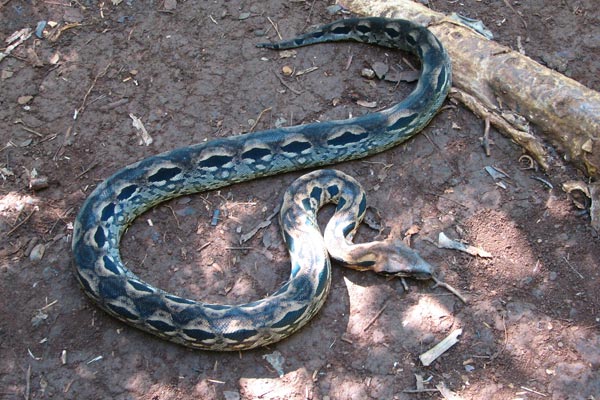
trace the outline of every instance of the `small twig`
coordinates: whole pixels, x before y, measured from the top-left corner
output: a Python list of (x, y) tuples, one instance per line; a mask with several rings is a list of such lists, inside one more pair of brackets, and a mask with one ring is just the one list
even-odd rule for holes
[(491, 362), (495, 359), (504, 351), (507, 346), (508, 342), (508, 332), (506, 327), (506, 323), (504, 315), (502, 315), (502, 319), (504, 335), (504, 341), (503, 346), (490, 356), (473, 356), (476, 357), (482, 358), (484, 357), (489, 358), (490, 362)]
[(100, 163), (96, 162), (95, 162), (86, 169), (76, 176), (75, 178), (78, 179), (80, 178), (94, 168)]
[(458, 290), (454, 288), (450, 285), (442, 281), (441, 281), (434, 276), (432, 276), (432, 281), (433, 279), (435, 283), (435, 287), (439, 286), (443, 287), (460, 299), (464, 304), (467, 304), (467, 301), (464, 296), (462, 296)]
[(453, 392), (446, 386), (444, 382), (440, 382), (437, 386), (436, 384), (436, 388), (440, 393), (444, 399), (449, 400), (462, 400), (462, 397), (458, 396), (457, 394)]
[(50, 303), (46, 305), (39, 309), (39, 311), (42, 311), (53, 306), (54, 305), (58, 303), (58, 300), (55, 300)]
[(307, 25), (310, 24), (313, 11), (316, 0), (313, 0), (309, 10), (308, 15), (306, 19), (306, 23)]
[(211, 245), (212, 243), (213, 242), (208, 242), (199, 247), (196, 251), (199, 253), (207, 247)]
[(181, 230), (180, 222), (179, 221), (175, 212), (171, 206), (167, 205), (164, 206), (169, 209), (171, 212), (176, 222), (178, 229)]
[(433, 392), (439, 392), (438, 389), (429, 389), (425, 388), (423, 389), (405, 389), (404, 388), (403, 393), (416, 393)]
[(352, 345), (354, 344), (352, 340), (347, 337), (343, 335), (342, 335), (340, 340), (341, 340), (347, 343)]
[(86, 93), (83, 98), (82, 102), (80, 106), (76, 111), (76, 115), (74, 119), (81, 113), (82, 113), (87, 105), (86, 103), (88, 98), (95, 86), (98, 80), (108, 72), (108, 70), (112, 64), (112, 62), (109, 62), (106, 66), (101, 72), (96, 75)]
[(259, 122), (261, 118), (264, 114), (265, 113), (272, 110), (272, 106), (261, 111), (253, 124), (250, 129), (249, 132), (252, 132), (255, 128)]
[(543, 397), (547, 397), (547, 394), (542, 393), (538, 391), (528, 388), (524, 386), (520, 386), (520, 388), (524, 390), (538, 395)]
[(563, 259), (572, 270), (582, 279), (584, 279), (584, 276), (576, 269), (574, 267), (570, 261), (565, 257), (563, 255)]
[(385, 310), (387, 307), (387, 299), (385, 303), (382, 307), (376, 314), (363, 329), (363, 332), (366, 332), (374, 323), (381, 315)]
[(518, 12), (516, 10), (510, 3), (508, 0), (503, 0), (506, 6), (507, 5), (515, 14), (519, 15), (518, 16), (521, 20), (523, 24), (525, 29), (527, 30), (528, 28), (527, 24), (525, 20), (522, 15)]
[(405, 292), (407, 292), (409, 291), (409, 287), (407, 283), (405, 278), (404, 277), (400, 277), (401, 284)]
[(346, 71), (349, 70), (350, 67), (353, 60), (353, 56), (354, 55), (350, 54), (347, 61), (345, 68)]
[(547, 187), (550, 189), (552, 189), (554, 188), (551, 182), (542, 178), (535, 176), (531, 176), (531, 178), (538, 181), (542, 183)]
[(267, 17), (268, 20), (271, 24), (275, 30), (278, 36), (279, 40), (283, 40), (283, 39), (280, 33), (276, 24), (272, 21), (270, 17)]
[(416, 71), (418, 70), (409, 60), (404, 57), (402, 57), (402, 61), (407, 65), (414, 71)]
[(427, 133), (422, 133), (425, 137), (434, 147), (438, 149), (438, 153), (444, 160), (452, 169), (455, 169), (453, 165), (450, 161), (445, 154), (446, 152), (441, 149), (439, 145), (432, 140)]
[(5, 236), (9, 236), (21, 226), (28, 221), (35, 212), (37, 210), (33, 209), (32, 212), (19, 223), (13, 227), (10, 231), (7, 232)]
[(490, 145), (489, 137), (490, 125), (490, 120), (489, 116), (486, 116), (485, 121), (484, 119), (485, 124), (482, 144), (484, 148), (486, 156), (491, 156)]
[(468, 209), (469, 207), (457, 201), (447, 197), (431, 192), (427, 191), (423, 191), (423, 193), (440, 198), (454, 203), (464, 208)]
[(291, 87), (285, 82), (281, 76), (274, 71), (273, 72), (273, 73), (277, 78), (283, 86), (284, 86), (297, 95), (300, 95), (301, 93), (300, 91), (296, 90)]
[(26, 374), (26, 385), (25, 392), (24, 396), (25, 400), (29, 400), (30, 396), (31, 386), (31, 364), (29, 364), (28, 367)]
[(26, 131), (31, 133), (41, 138), (44, 138), (45, 135), (25, 125), (25, 124), (21, 119), (17, 119), (14, 123), (16, 124), (20, 124), (23, 130), (24, 129)]

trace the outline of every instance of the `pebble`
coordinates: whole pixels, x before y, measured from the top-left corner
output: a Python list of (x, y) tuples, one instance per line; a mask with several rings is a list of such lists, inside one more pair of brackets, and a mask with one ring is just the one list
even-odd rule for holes
[(43, 20), (38, 22), (36, 27), (35, 34), (38, 38), (42, 39), (43, 37), (43, 32), (47, 24), (47, 21)]
[(33, 98), (33, 96), (29, 95), (26, 95), (18, 97), (17, 101), (19, 105), (24, 105), (30, 102)]
[(278, 117), (275, 122), (275, 126), (276, 128), (280, 128), (286, 125), (288, 121), (284, 118), (282, 117)]
[(30, 260), (34, 262), (40, 261), (43, 257), (45, 250), (45, 245), (42, 243), (40, 243), (33, 247), (29, 256)]
[(551, 271), (549, 274), (549, 279), (552, 281), (556, 280), (558, 276), (558, 275), (555, 271)]
[(369, 68), (363, 68), (361, 71), (361, 76), (362, 76), (368, 79), (373, 79), (375, 76), (375, 71)]
[(331, 15), (333, 15), (341, 11), (342, 9), (343, 8), (339, 5), (332, 5), (327, 7), (327, 12)]
[(224, 391), (223, 394), (225, 400), (238, 400), (241, 398), (239, 393), (235, 391)]
[(371, 67), (378, 79), (383, 79), (386, 75), (389, 70), (389, 66), (381, 62), (374, 62), (371, 66)]
[(11, 78), (13, 75), (14, 74), (13, 71), (4, 69), (4, 70), (1, 71), (1, 79), (4, 80)]

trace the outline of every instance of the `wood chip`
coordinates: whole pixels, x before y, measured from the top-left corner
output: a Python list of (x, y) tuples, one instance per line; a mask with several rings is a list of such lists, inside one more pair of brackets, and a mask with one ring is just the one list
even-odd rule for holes
[(491, 258), (492, 254), (483, 249), (471, 245), (467, 245), (456, 241), (449, 238), (441, 231), (438, 236), (438, 244), (437, 244), (439, 248), (444, 248), (457, 250), (465, 252), (474, 256), (478, 256), (484, 258)]
[(440, 382), (436, 387), (437, 389), (443, 397), (444, 399), (449, 400), (462, 400), (462, 397), (453, 392), (446, 386), (444, 382)]
[(140, 137), (140, 141), (139, 143), (140, 145), (145, 144), (143, 145), (149, 146), (153, 141), (153, 139), (149, 134), (143, 124), (140, 118), (139, 118), (132, 113), (128, 114), (133, 121), (132, 125), (133, 123), (134, 128), (136, 128), (137, 132)]
[(458, 342), (458, 336), (462, 334), (462, 329), (457, 329), (452, 331), (448, 336), (435, 346), (426, 352), (420, 355), (419, 358), (424, 366), (428, 366), (440, 356)]
[(358, 100), (356, 103), (361, 106), (367, 108), (373, 108), (377, 107), (377, 102), (370, 102), (362, 100)]

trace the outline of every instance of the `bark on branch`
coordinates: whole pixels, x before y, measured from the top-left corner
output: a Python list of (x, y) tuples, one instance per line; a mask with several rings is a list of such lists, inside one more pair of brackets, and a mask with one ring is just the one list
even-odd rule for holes
[(511, 137), (531, 154), (543, 169), (548, 169), (552, 161), (542, 138), (534, 135), (525, 120), (533, 123), (564, 156), (592, 178), (598, 178), (600, 172), (600, 94), (565, 76), (543, 66), (523, 55), (484, 37), (453, 19), (410, 0), (344, 0), (338, 2), (357, 14), (406, 19), (416, 22), (428, 27), (444, 44), (452, 60), (454, 90), (450, 93), (483, 119), (488, 119), (500, 132)]

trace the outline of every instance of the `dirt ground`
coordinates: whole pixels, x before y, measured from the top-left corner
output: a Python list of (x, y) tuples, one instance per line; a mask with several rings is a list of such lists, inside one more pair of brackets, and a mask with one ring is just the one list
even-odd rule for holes
[[(304, 329), (270, 348), (240, 353), (217, 353), (192, 350), (151, 337), (108, 316), (88, 301), (74, 278), (70, 245), (73, 221), (82, 202), (97, 183), (125, 165), (165, 150), (246, 131), (361, 115), (371, 110), (357, 104), (358, 99), (387, 107), (411, 91), (411, 84), (395, 85), (361, 77), (361, 69), (378, 62), (409, 69), (398, 52), (350, 43), (325, 44), (297, 50), (292, 58), (280, 58), (277, 52), (254, 48), (257, 42), (277, 39), (276, 28), (284, 39), (342, 16), (326, 1), (179, 1), (174, 8), (159, 1), (25, 1), (0, 1), (0, 38), (41, 21), (56, 21), (62, 33), (28, 39), (0, 63), (0, 235), (0, 398), (13, 399), (67, 398), (74, 399), (441, 399), (439, 392), (406, 393), (416, 387), (415, 373), (423, 377), (427, 390), (442, 383), (465, 399), (600, 399), (599, 235), (590, 228), (588, 214), (576, 209), (560, 183), (583, 176), (557, 158), (548, 173), (523, 169), (521, 149), (492, 129), (491, 157), (486, 157), (481, 146), (483, 123), (460, 106), (446, 107), (421, 134), (406, 144), (371, 158), (335, 166), (357, 178), (368, 191), (370, 205), (379, 212), (385, 233), (401, 237), (413, 226), (420, 228), (411, 245), (439, 269), (439, 275), (468, 297), (468, 305), (433, 283), (408, 281), (408, 292), (399, 281), (334, 266), (332, 291), (323, 309)], [(178, 199), (157, 207), (137, 220), (126, 235), (122, 249), (124, 258), (143, 279), (177, 294), (226, 303), (257, 299), (275, 290), (288, 276), (289, 268), (276, 221), (242, 245), (239, 239), (274, 212), (286, 187), (301, 173), (297, 172)], [(568, 75), (595, 90), (600, 90), (600, 13), (596, 0), (522, 1), (428, 1), (431, 8), (481, 19), (502, 43), (516, 49), (519, 41), (527, 55)], [(492, 258), (479, 258), (435, 246), (439, 232), (488, 250)], [(458, 343), (427, 368), (417, 357), (459, 327), (463, 332)], [(141, 145), (130, 115), (138, 116), (154, 140), (150, 146)], [(492, 165), (507, 173), (503, 188), (484, 170)], [(292, 77), (281, 75), (285, 65), (297, 72), (316, 66), (317, 70)], [(275, 354), (283, 359), (281, 376), (265, 356)], [(359, 233), (359, 240), (370, 240), (379, 234), (365, 227)], [(214, 210), (221, 210), (218, 225), (210, 225)]]

